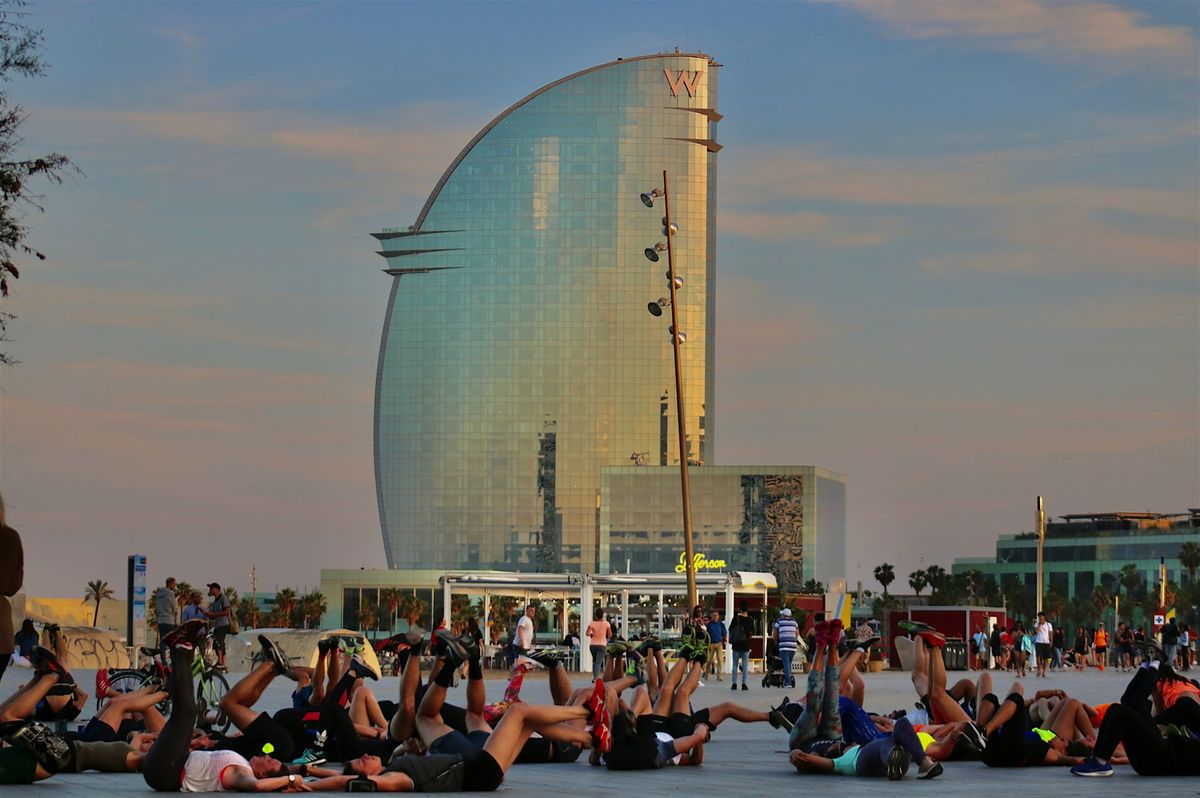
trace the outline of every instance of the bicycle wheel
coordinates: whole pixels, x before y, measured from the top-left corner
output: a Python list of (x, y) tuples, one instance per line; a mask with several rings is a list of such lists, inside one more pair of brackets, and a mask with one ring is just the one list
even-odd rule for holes
[[(223, 733), (227, 731), (231, 723), (230, 719), (220, 708), (220, 701), (229, 690), (229, 686), (224, 676), (215, 670), (208, 669), (201, 674), (197, 688), (197, 711), (201, 722), (215, 730)], [(213, 714), (210, 721), (208, 714), (211, 710)]]
[[(127, 693), (135, 691), (143, 687), (150, 679), (149, 673), (144, 669), (124, 669), (110, 672), (109, 681), (111, 690), (118, 693)], [(171, 706), (171, 698), (165, 698), (155, 706), (165, 717), (170, 714)]]

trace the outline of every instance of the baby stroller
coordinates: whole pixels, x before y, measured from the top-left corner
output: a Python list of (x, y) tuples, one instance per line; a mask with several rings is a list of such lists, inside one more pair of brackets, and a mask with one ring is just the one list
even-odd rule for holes
[(788, 684), (789, 676), (785, 671), (778, 650), (778, 645), (774, 639), (768, 639), (767, 643), (765, 661), (766, 665), (761, 687), (784, 687)]

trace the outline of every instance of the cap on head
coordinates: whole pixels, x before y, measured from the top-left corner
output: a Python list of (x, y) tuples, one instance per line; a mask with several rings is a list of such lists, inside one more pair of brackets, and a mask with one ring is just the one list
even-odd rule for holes
[(221, 585), (218, 583), (214, 582), (208, 584), (207, 587), (211, 589), (211, 588), (215, 588), (219, 590), (221, 590)]
[(780, 612), (781, 615), (787, 617), (791, 617), (792, 613), (790, 609), (785, 607)]

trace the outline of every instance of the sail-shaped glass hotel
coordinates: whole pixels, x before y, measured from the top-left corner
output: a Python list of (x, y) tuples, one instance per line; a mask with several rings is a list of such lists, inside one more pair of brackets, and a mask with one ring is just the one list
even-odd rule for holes
[(678, 224), (676, 270), (685, 281), (679, 297), (689, 461), (705, 463), (713, 444), (715, 231), (717, 63), (707, 55), (672, 53), (618, 60), (559, 79), (522, 99), (484, 127), (446, 170), (411, 227), (377, 232), (392, 283), (379, 358), (375, 407), (375, 463), (379, 510), (389, 567), (413, 569), (468, 568), (591, 571), (610, 568), (599, 530), (602, 467), (637, 464), (678, 466), (673, 367), (666, 319), (649, 316), (646, 302), (666, 294), (665, 259), (652, 264), (642, 251), (661, 240), (662, 201), (647, 209), (638, 195), (662, 184), (662, 170), (669, 172), (672, 220)]

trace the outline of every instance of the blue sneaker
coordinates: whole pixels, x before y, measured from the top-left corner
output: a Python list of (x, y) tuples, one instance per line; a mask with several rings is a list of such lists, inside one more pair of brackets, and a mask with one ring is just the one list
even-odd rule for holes
[(1113, 770), (1110, 764), (1106, 763), (1102, 763), (1094, 757), (1090, 757), (1082, 763), (1072, 768), (1070, 772), (1076, 776), (1089, 777), (1105, 777), (1113, 775)]

